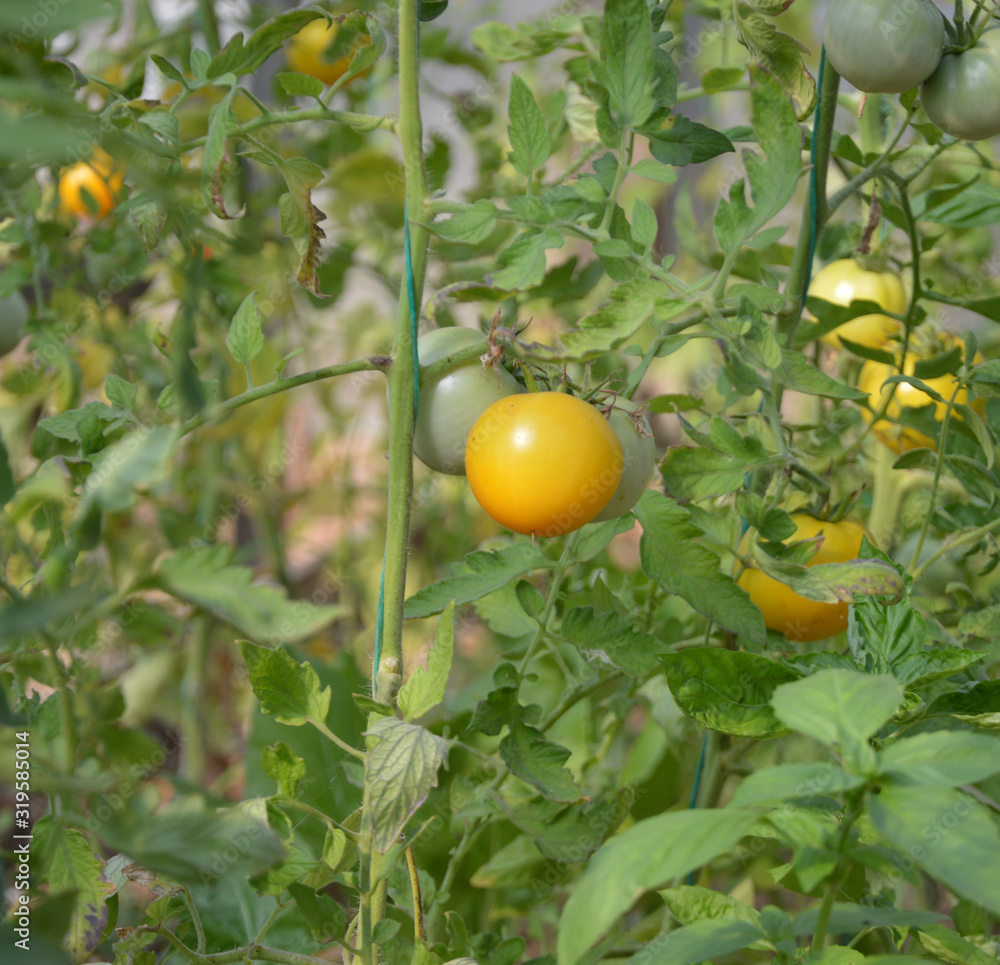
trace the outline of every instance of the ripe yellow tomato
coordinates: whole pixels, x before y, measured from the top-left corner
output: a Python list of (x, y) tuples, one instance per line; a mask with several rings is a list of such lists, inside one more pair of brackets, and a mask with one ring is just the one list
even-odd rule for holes
[[(753, 567), (746, 567), (737, 581), (763, 613), (765, 625), (784, 634), (791, 641), (811, 642), (832, 636), (846, 629), (848, 621), (848, 603), (825, 603), (804, 598), (788, 586)], [(860, 522), (849, 518), (836, 522), (824, 521), (805, 514), (792, 514), (797, 529), (788, 541), (808, 539), (822, 533), (823, 541), (808, 565), (846, 561), (857, 558), (866, 530)], [(746, 550), (748, 541), (746, 535), (738, 548), (742, 555)]]
[(124, 179), (124, 172), (107, 153), (98, 148), (89, 160), (76, 163), (63, 172), (58, 182), (58, 194), (62, 209), (70, 215), (103, 218), (117, 206)]
[(506, 396), (486, 409), (472, 428), (466, 445), (465, 466), (471, 490), (484, 510), (500, 524), (519, 533), (548, 537), (566, 534), (592, 520), (608, 504), (619, 483), (623, 468), (622, 446), (610, 423), (595, 407), (575, 397), (558, 392), (539, 392)]
[[(366, 34), (358, 33), (349, 52), (333, 60), (326, 60), (324, 55), (334, 43), (339, 32), (339, 25), (335, 22), (328, 24), (322, 18), (310, 22), (289, 41), (286, 53), (286, 60), (291, 70), (313, 76), (327, 85), (333, 84), (348, 71), (351, 60), (359, 47), (371, 45), (371, 38)], [(367, 73), (370, 67), (357, 76)]]
[[(914, 428), (895, 423), (904, 408), (917, 408), (934, 405), (934, 418), (939, 424), (944, 418), (947, 407), (945, 403), (937, 402), (915, 386), (898, 382), (884, 417), (873, 426), (872, 431), (880, 440), (896, 452), (901, 453), (921, 447), (937, 448), (937, 440)], [(879, 411), (894, 385), (884, 385), (886, 379), (899, 373), (898, 367), (866, 360), (859, 377), (858, 388), (868, 394), (871, 410)], [(939, 333), (931, 342), (908, 354), (905, 364), (905, 374), (912, 376), (918, 360), (962, 346), (962, 341), (949, 333)], [(935, 378), (921, 380), (945, 399), (950, 399), (955, 389), (955, 376), (948, 374)], [(955, 398), (955, 404), (969, 404), (969, 392), (963, 387)], [(982, 413), (985, 403), (981, 398), (971, 403), (973, 408)], [(874, 414), (863, 408), (863, 417), (870, 422)], [(982, 361), (982, 356), (977, 353), (975, 363)], [(956, 412), (952, 418), (962, 418)]]
[[(888, 311), (901, 314), (907, 309), (907, 299), (899, 276), (890, 272), (877, 272), (864, 269), (850, 259), (843, 259), (831, 263), (819, 271), (812, 280), (807, 294), (846, 308), (855, 300), (873, 301)], [(856, 317), (822, 336), (821, 340), (835, 347), (840, 347), (839, 336), (866, 347), (879, 348), (885, 345), (892, 336), (902, 331), (901, 322), (881, 313)]]

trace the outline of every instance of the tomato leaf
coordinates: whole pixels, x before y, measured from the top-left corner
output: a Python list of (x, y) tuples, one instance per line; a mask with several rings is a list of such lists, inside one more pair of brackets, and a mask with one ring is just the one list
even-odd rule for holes
[(839, 746), (846, 759), (857, 765), (864, 765), (871, 753), (867, 740), (896, 713), (903, 699), (903, 687), (891, 676), (832, 669), (819, 671), (804, 679), (777, 687), (771, 699), (776, 716), (788, 727), (813, 738), (828, 746)]
[(247, 667), (250, 683), (263, 711), (280, 723), (298, 727), (310, 721), (325, 722), (330, 702), (330, 686), (321, 690), (317, 673), (308, 661), (299, 664), (285, 651), (256, 645), (246, 641), (240, 641), (240, 649)]
[(685, 166), (704, 162), (725, 153), (735, 152), (735, 148), (730, 140), (722, 133), (697, 122), (692, 121), (682, 115), (675, 115), (671, 126), (665, 130), (643, 129), (642, 133), (648, 137), (650, 142), (650, 152), (657, 161), (675, 167)]
[(793, 195), (802, 168), (800, 132), (791, 105), (777, 82), (759, 68), (753, 68), (751, 92), (753, 125), (759, 147), (766, 157), (749, 150), (743, 152), (754, 208), (747, 204), (743, 179), (736, 180), (732, 185), (727, 198), (720, 203), (715, 218), (715, 235), (723, 250), (728, 253), (736, 251), (779, 212)]
[(241, 364), (246, 365), (259, 354), (265, 344), (262, 330), (260, 313), (255, 300), (256, 292), (252, 292), (244, 298), (233, 318), (227, 335), (226, 344), (235, 361)]
[(366, 733), (378, 741), (368, 753), (367, 772), (370, 788), (370, 804), (375, 849), (384, 854), (396, 842), (407, 822), (438, 782), (438, 772), (448, 753), (449, 742), (422, 727), (391, 717), (384, 717), (374, 722)]
[(531, 91), (519, 75), (514, 74), (511, 79), (509, 103), (509, 138), (512, 148), (508, 157), (515, 169), (529, 179), (533, 172), (544, 165), (551, 151), (551, 142), (544, 116)]
[(1000, 853), (1000, 832), (987, 810), (970, 796), (948, 788), (909, 787), (890, 785), (882, 788), (881, 793), (868, 795), (868, 810), (873, 826), (899, 852), (908, 856), (955, 892), (982, 905), (995, 914), (1000, 913), (1000, 880), (990, 862), (983, 860), (983, 856)]
[(640, 555), (643, 571), (667, 592), (681, 596), (698, 612), (707, 616), (723, 627), (756, 643), (763, 643), (766, 639), (766, 630), (760, 610), (730, 576), (720, 571), (720, 559), (717, 553), (699, 541), (705, 533), (692, 522), (690, 512), (663, 494), (647, 490), (634, 508), (643, 529), (640, 545)]
[(622, 126), (636, 128), (646, 122), (656, 105), (653, 98), (654, 64), (651, 23), (645, 0), (606, 0), (604, 14), (601, 23), (601, 62), (593, 67), (596, 78), (608, 92), (610, 108)]
[(927, 787), (950, 787), (981, 782), (1000, 771), (1000, 738), (974, 733), (946, 730), (919, 734), (897, 740), (878, 754), (879, 771), (897, 783)]
[(771, 738), (787, 732), (775, 715), (770, 705), (770, 699), (776, 686), (798, 679), (798, 675), (772, 660), (756, 654), (703, 647), (684, 650), (661, 657), (671, 692), (682, 711), (713, 730), (744, 737)]
[[(559, 922), (557, 942), (559, 965), (576, 965), (589, 949), (641, 896), (685, 875), (735, 846), (756, 820), (753, 814), (732, 808), (718, 810), (690, 810), (671, 812), (642, 820), (604, 844), (591, 859), (564, 908)], [(685, 961), (699, 961), (705, 957), (700, 954)], [(743, 921), (729, 924), (747, 925)]]
[(552, 568), (555, 564), (536, 547), (523, 541), (495, 551), (476, 551), (466, 556), (462, 574), (447, 578), (423, 588), (408, 598), (404, 606), (404, 618), (409, 619), (421, 618), (442, 612), (453, 600), (455, 606), (464, 605), (503, 587), (510, 581), (535, 570)]
[(590, 606), (569, 608), (561, 621), (560, 633), (578, 647), (589, 663), (598, 670), (607, 668), (620, 670), (631, 675), (640, 676), (657, 667), (657, 656), (667, 651), (667, 645), (637, 628), (630, 617), (611, 611), (601, 612)]
[(437, 632), (429, 653), (426, 667), (417, 667), (403, 685), (397, 696), (397, 705), (405, 720), (415, 720), (436, 706), (443, 700), (450, 671), (454, 646), (454, 607), (450, 603), (442, 613)]
[(969, 690), (944, 694), (936, 699), (928, 709), (926, 714), (928, 718), (948, 716), (979, 727), (1000, 731), (1000, 680), (979, 682)]
[(562, 766), (570, 756), (569, 750), (548, 740), (541, 731), (525, 723), (518, 715), (509, 722), (509, 732), (501, 741), (498, 748), (499, 754), (512, 773), (534, 787), (548, 800), (570, 803), (580, 801), (583, 797), (569, 770)]
[(250, 568), (230, 564), (232, 548), (220, 545), (184, 548), (162, 559), (148, 584), (196, 606), (230, 623), (252, 640), (276, 645), (300, 640), (327, 626), (342, 613), (342, 607), (335, 605), (320, 606), (301, 601), (288, 599), (283, 589), (274, 586), (252, 583), (255, 574)]

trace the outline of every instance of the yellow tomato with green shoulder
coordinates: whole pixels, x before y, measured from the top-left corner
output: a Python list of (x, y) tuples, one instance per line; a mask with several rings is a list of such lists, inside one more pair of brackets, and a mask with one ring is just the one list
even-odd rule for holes
[[(737, 579), (738, 584), (761, 610), (767, 628), (783, 633), (792, 642), (810, 642), (834, 636), (848, 627), (848, 606), (847, 602), (825, 603), (803, 597), (790, 587), (753, 566), (747, 566)], [(807, 540), (820, 535), (822, 540), (816, 553), (807, 565), (848, 561), (857, 558), (866, 529), (859, 521), (849, 518), (834, 522), (821, 520), (806, 514), (792, 514), (796, 529), (789, 541)], [(737, 551), (743, 556), (748, 548), (748, 536), (744, 535)]]
[[(290, 39), (286, 52), (286, 59), (290, 69), (314, 77), (329, 86), (336, 82), (348, 71), (352, 59), (358, 48), (371, 45), (371, 37), (364, 33), (357, 33), (350, 47), (342, 56), (331, 56), (341, 29), (336, 21), (329, 23), (324, 19), (317, 19), (310, 22)], [(371, 71), (369, 67), (357, 75), (361, 76)]]
[[(865, 420), (870, 423), (889, 398), (884, 417), (873, 425), (872, 431), (885, 445), (900, 454), (922, 446), (937, 450), (937, 439), (917, 429), (898, 422), (905, 408), (920, 408), (933, 405), (933, 415), (936, 422), (941, 423), (946, 415), (947, 403), (936, 401), (916, 386), (903, 382), (886, 384), (886, 380), (899, 373), (898, 365), (892, 366), (880, 362), (866, 361), (859, 376), (858, 388), (867, 394), (870, 408), (861, 410)], [(905, 375), (913, 376), (918, 361), (958, 348), (964, 353), (963, 343), (954, 335), (944, 332), (925, 340), (908, 353), (905, 363)], [(954, 404), (970, 404), (968, 389), (961, 387), (955, 395), (956, 375), (947, 374), (934, 378), (920, 379), (946, 401), (954, 397)], [(986, 405), (983, 399), (971, 401), (971, 407), (982, 414)], [(978, 352), (973, 364), (984, 360)], [(961, 419), (961, 415), (953, 411), (953, 418)]]
[[(827, 265), (814, 276), (808, 291), (809, 296), (820, 298), (838, 306), (848, 307), (854, 301), (872, 301), (887, 311), (902, 314), (907, 310), (907, 298), (899, 276), (892, 272), (866, 270), (851, 259), (841, 259)], [(821, 336), (822, 341), (835, 347), (841, 347), (840, 337), (866, 347), (881, 348), (902, 331), (902, 325), (898, 320), (883, 314), (868, 314), (850, 320)]]

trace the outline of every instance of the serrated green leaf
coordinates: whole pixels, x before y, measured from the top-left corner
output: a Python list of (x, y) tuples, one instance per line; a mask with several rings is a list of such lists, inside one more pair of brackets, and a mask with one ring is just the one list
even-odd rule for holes
[(671, 126), (664, 130), (644, 129), (643, 133), (649, 138), (650, 152), (658, 162), (676, 167), (702, 163), (726, 153), (734, 152), (735, 148), (729, 138), (720, 132), (680, 115), (675, 115)]
[(252, 292), (243, 299), (233, 318), (227, 335), (226, 344), (235, 361), (241, 364), (246, 365), (259, 354), (264, 344), (260, 313), (255, 301), (256, 292)]
[(531, 91), (518, 74), (514, 74), (511, 79), (509, 102), (509, 138), (512, 148), (509, 158), (514, 168), (529, 179), (533, 172), (545, 164), (551, 150), (551, 143), (545, 119)]
[(176, 430), (166, 426), (158, 426), (151, 429), (141, 427), (90, 458), (93, 468), (85, 483), (77, 514), (77, 520), (82, 520), (93, 510), (98, 509), (105, 512), (120, 512), (129, 508), (138, 500), (138, 491), (152, 486), (165, 478), (177, 439)]
[(250, 683), (255, 695), (260, 702), (262, 711), (279, 722), (293, 726), (299, 726), (311, 721), (324, 722), (329, 711), (330, 687), (322, 689), (315, 669), (306, 661), (299, 665), (286, 651), (258, 646), (247, 641), (240, 641), (240, 649), (248, 670)]
[(497, 206), (488, 200), (480, 199), (463, 211), (452, 215), (446, 220), (432, 222), (427, 228), (432, 232), (446, 241), (466, 243), (474, 245), (486, 240), (496, 227)]
[(104, 388), (105, 394), (111, 404), (127, 411), (132, 411), (135, 402), (137, 391), (137, 386), (114, 374), (110, 374), (106, 379)]
[(623, 126), (635, 128), (641, 126), (649, 117), (655, 106), (653, 97), (654, 65), (651, 22), (645, 0), (606, 0), (601, 27), (601, 61), (593, 67), (596, 77), (608, 92), (610, 107)]
[(535, 570), (552, 568), (554, 563), (537, 548), (528, 543), (519, 543), (494, 551), (477, 551), (468, 555), (464, 565), (466, 572), (423, 588), (408, 598), (404, 607), (404, 617), (412, 620), (442, 612), (451, 602), (456, 606), (462, 606), (504, 586), (510, 581)]
[(397, 705), (405, 720), (410, 721), (420, 717), (443, 701), (450, 671), (454, 646), (454, 606), (450, 603), (441, 614), (438, 630), (428, 656), (427, 667), (417, 667), (403, 685), (397, 696)]
[(294, 753), (286, 743), (279, 741), (276, 745), (265, 748), (262, 754), (262, 764), (264, 772), (270, 777), (275, 780), (278, 786), (278, 796), (292, 799), (296, 798), (296, 786), (306, 775), (306, 765), (304, 760)]
[(301, 640), (326, 627), (342, 613), (342, 607), (334, 605), (318, 606), (307, 602), (289, 600), (282, 588), (253, 582), (255, 574), (250, 568), (231, 564), (232, 550), (227, 546), (183, 548), (160, 561), (151, 581), (157, 587), (230, 623), (253, 641), (275, 645)]
[(761, 739), (778, 736), (786, 731), (774, 713), (770, 701), (776, 687), (797, 679), (796, 674), (772, 660), (756, 654), (704, 647), (688, 649), (662, 657), (669, 687), (680, 709), (706, 726), (724, 733)]
[(766, 640), (766, 630), (761, 612), (729, 575), (721, 572), (719, 555), (699, 541), (705, 534), (692, 522), (690, 512), (663, 494), (647, 490), (634, 509), (643, 529), (640, 550), (643, 571), (667, 592), (681, 596), (693, 608), (729, 630), (761, 644)]
[(385, 717), (373, 723), (366, 734), (378, 740), (368, 753), (367, 773), (370, 784), (370, 803), (375, 848), (383, 854), (397, 841), (407, 822), (437, 784), (439, 767), (444, 763), (448, 750), (448, 742), (423, 728), (392, 717)]
[(283, 89), (292, 96), (303, 96), (317, 98), (321, 96), (326, 88), (323, 82), (313, 76), (291, 71), (277, 73), (277, 79)]
[(48, 885), (53, 893), (76, 892), (76, 897), (63, 943), (77, 962), (89, 957), (100, 941), (108, 918), (107, 899), (116, 889), (104, 876), (102, 861), (95, 855), (83, 834), (72, 828), (54, 830), (49, 853)]

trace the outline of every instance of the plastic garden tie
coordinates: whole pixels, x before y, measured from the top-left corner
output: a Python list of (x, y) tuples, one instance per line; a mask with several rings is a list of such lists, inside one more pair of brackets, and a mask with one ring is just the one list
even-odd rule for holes
[(419, 360), (417, 343), (418, 329), (418, 314), (415, 285), (412, 263), (410, 236), (410, 227), (408, 217), (408, 204), (404, 201), (404, 255), (407, 290), (410, 313), (412, 355), (414, 368), (414, 394), (413, 407), (415, 420), (418, 410), (419, 384)]

